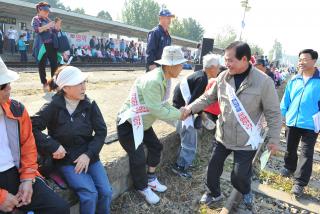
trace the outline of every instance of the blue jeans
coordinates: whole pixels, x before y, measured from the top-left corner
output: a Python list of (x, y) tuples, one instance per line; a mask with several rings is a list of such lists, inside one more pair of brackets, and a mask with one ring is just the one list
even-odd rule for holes
[(182, 127), (182, 123), (180, 120), (177, 125), (177, 132), (179, 133), (181, 141), (181, 145), (180, 150), (177, 161), (176, 163), (180, 166), (185, 168), (186, 169), (191, 166), (196, 154), (197, 146), (197, 131), (194, 127), (190, 127), (190, 125), (187, 129), (186, 127)]
[(77, 174), (74, 172), (75, 166), (71, 165), (68, 165), (60, 167), (60, 170), (70, 187), (75, 191), (79, 198), (80, 202), (80, 214), (109, 214), (112, 196), (112, 189), (107, 176), (105, 169), (99, 160), (97, 162), (90, 164), (87, 173), (82, 172), (81, 174)]

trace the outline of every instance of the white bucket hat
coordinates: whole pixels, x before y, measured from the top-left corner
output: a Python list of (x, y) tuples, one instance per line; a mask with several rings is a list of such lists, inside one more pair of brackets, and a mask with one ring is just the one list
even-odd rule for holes
[(6, 84), (14, 81), (18, 79), (19, 79), (19, 75), (15, 71), (9, 70), (3, 61), (1, 57), (0, 58), (0, 85)]
[(81, 83), (87, 79), (88, 75), (89, 74), (84, 73), (79, 69), (73, 66), (68, 66), (64, 68), (63, 68), (61, 72), (59, 74), (55, 82), (59, 87), (61, 89), (65, 86), (72, 86), (77, 85)]
[(163, 50), (162, 56), (160, 60), (155, 61), (155, 63), (162, 65), (168, 65), (170, 66), (182, 64), (186, 62), (187, 61), (184, 57), (184, 55), (180, 47), (176, 46), (166, 46)]

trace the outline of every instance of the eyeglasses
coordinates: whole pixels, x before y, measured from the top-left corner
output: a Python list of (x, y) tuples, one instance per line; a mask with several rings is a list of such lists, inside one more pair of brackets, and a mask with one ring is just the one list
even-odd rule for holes
[(0, 85), (0, 90), (4, 90), (7, 86), (8, 85), (10, 84), (8, 83)]
[(311, 60), (314, 60), (312, 59), (305, 58), (301, 59), (299, 57), (298, 62), (302, 62), (305, 63)]

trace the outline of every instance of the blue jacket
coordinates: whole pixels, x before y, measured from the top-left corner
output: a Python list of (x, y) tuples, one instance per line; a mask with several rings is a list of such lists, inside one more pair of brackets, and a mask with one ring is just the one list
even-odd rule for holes
[(168, 32), (165, 32), (165, 31), (161, 25), (159, 25), (154, 28), (148, 33), (147, 41), (146, 58), (146, 67), (148, 68), (149, 65), (156, 64), (154, 61), (161, 59), (162, 53), (165, 46), (170, 46), (171, 44), (171, 38)]
[(317, 68), (314, 74), (308, 81), (305, 85), (302, 75), (300, 74), (295, 75), (287, 84), (284, 95), (281, 102), (280, 107), (282, 115), (286, 117), (286, 125), (305, 129), (314, 130), (314, 125), (312, 116), (318, 112), (320, 108), (320, 72)]

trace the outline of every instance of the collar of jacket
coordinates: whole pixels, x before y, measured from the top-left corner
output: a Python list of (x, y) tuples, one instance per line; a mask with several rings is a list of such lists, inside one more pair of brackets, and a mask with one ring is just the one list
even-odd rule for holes
[[(56, 93), (52, 98), (52, 103), (58, 107), (61, 108), (66, 109), (66, 102), (63, 94), (61, 93)], [(89, 108), (91, 104), (91, 100), (85, 94), (85, 99), (80, 101), (74, 113), (72, 114), (74, 114), (79, 111), (82, 111), (84, 109)]]
[[(320, 72), (318, 68), (314, 68), (316, 69), (312, 77), (312, 79), (320, 79)], [(292, 80), (297, 79), (303, 79), (303, 77), (301, 73), (299, 73), (293, 77)]]
[(159, 73), (158, 75), (161, 79), (162, 83), (166, 88), (167, 82), (167, 78), (166, 80), (164, 73), (166, 72), (162, 69), (162, 65), (161, 67), (157, 67), (159, 68)]
[[(238, 94), (245, 89), (251, 86), (252, 85), (254, 68), (250, 63), (249, 66), (245, 72), (247, 72), (249, 69), (249, 72), (246, 78), (244, 79), (236, 93), (237, 94)], [(235, 87), (234, 75), (230, 75), (228, 71), (227, 72), (226, 80), (234, 89)]]
[(3, 110), (4, 114), (7, 118), (16, 120), (18, 118), (14, 117), (14, 116), (10, 109), (11, 102), (10, 98), (6, 103), (2, 104), (1, 105), (1, 106)]
[(169, 32), (164, 30), (164, 28), (159, 24), (158, 23), (158, 27), (164, 34), (169, 35)]

